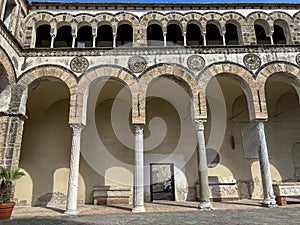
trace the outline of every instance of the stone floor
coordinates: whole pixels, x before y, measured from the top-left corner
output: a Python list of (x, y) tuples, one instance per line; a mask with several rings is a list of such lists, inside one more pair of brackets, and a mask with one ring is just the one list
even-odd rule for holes
[(197, 208), (197, 202), (183, 202), (159, 201), (152, 203), (148, 203), (145, 205), (147, 213), (135, 214), (131, 213), (131, 205), (125, 205), (104, 206), (82, 205), (79, 206), (80, 216), (69, 216), (63, 215), (64, 207), (50, 207), (46, 208), (34, 207), (16, 207), (14, 211), (12, 220), (0, 222), (0, 224), (25, 225), (50, 225), (54, 224), (65, 225), (81, 225), (85, 224), (112, 225), (123, 225), (128, 224), (132, 225), (155, 224), (172, 224), (176, 225), (191, 224), (251, 224), (270, 224), (274, 225), (291, 224), (300, 224), (300, 199), (289, 199), (288, 206), (270, 209), (260, 207), (260, 201), (250, 200), (244, 200), (233, 202), (212, 203), (215, 210), (205, 211), (199, 211)]

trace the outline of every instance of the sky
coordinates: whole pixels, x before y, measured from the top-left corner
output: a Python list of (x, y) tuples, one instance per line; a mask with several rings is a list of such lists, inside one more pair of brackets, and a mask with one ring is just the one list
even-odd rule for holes
[(136, 2), (143, 3), (147, 2), (162, 3), (160, 2), (167, 3), (183, 3), (187, 2), (192, 3), (190, 2), (197, 3), (234, 3), (238, 2), (243, 3), (243, 2), (247, 3), (252, 2), (271, 3), (299, 3), (300, 5), (300, 0), (276, 0), (278, 1), (270, 0), (231, 0), (227, 1), (225, 0), (212, 0), (214, 1), (206, 0), (29, 0), (29, 2)]

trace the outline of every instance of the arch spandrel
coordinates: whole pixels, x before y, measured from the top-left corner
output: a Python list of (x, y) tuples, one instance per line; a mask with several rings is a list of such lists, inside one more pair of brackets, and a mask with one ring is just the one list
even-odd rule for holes
[(257, 119), (265, 119), (267, 115), (267, 111), (262, 102), (262, 99), (264, 99), (264, 93), (258, 94), (256, 85), (256, 81), (253, 78), (253, 74), (240, 65), (235, 64), (226, 62), (226, 63), (213, 64), (207, 67), (204, 71), (199, 74), (198, 78), (198, 82), (200, 89), (200, 96), (199, 94), (200, 101), (201, 113), (203, 118), (207, 117), (206, 92), (208, 84), (212, 78), (222, 74), (222, 75), (227, 76), (232, 79), (236, 79), (239, 83), (240, 86), (244, 92), (247, 99), (250, 120)]

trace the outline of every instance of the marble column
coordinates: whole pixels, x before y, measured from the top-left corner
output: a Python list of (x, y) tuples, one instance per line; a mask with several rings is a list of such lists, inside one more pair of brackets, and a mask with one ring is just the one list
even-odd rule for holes
[(72, 215), (77, 215), (78, 213), (77, 209), (78, 187), (79, 166), (80, 154), (80, 150), (81, 132), (84, 127), (84, 125), (80, 124), (72, 124), (70, 125), (73, 130), (72, 141), (71, 151), (70, 162), (70, 170), (68, 187), (67, 206), (65, 213), (65, 214)]
[(93, 42), (92, 47), (95, 48), (96, 46), (96, 41), (97, 35), (93, 35)]
[(222, 35), (223, 46), (227, 46), (226, 45), (225, 33), (223, 34)]
[(203, 34), (202, 38), (203, 36), (203, 45), (206, 46), (207, 46), (206, 35), (207, 34)]
[(54, 48), (54, 42), (56, 35), (52, 34), (51, 35), (51, 41), (50, 48)]
[(183, 32), (184, 44), (184, 46), (188, 46), (187, 45), (186, 32)]
[(76, 35), (72, 35), (72, 48), (75, 48), (76, 46), (75, 47), (76, 43)]
[(117, 34), (115, 33), (113, 33), (113, 48), (116, 48), (117, 44), (116, 46), (116, 42)]
[(208, 173), (207, 165), (206, 152), (205, 142), (204, 131), (204, 126), (205, 120), (195, 120), (196, 129), (197, 135), (197, 144), (198, 152), (197, 150), (198, 158), (198, 162), (199, 164), (198, 169), (200, 196), (200, 202), (198, 206), (199, 209), (212, 209), (212, 206), (210, 200), (209, 192)]
[(164, 43), (164, 47), (168, 46), (167, 45), (167, 33), (165, 32), (163, 33)]
[(144, 161), (143, 156), (144, 152), (143, 141), (143, 125), (134, 125), (135, 135), (135, 144), (134, 165), (134, 186), (133, 195), (134, 193), (133, 200), (133, 207), (132, 212), (137, 213), (141, 212), (145, 212), (144, 203)]
[(263, 188), (263, 193), (264, 197), (263, 202), (263, 206), (270, 207), (277, 207), (276, 202), (274, 196), (272, 185), (272, 181), (269, 163), (269, 158), (266, 139), (265, 135), (264, 126), (264, 122), (262, 121), (258, 121), (257, 128), (258, 128), (259, 138), (259, 158), (261, 175)]

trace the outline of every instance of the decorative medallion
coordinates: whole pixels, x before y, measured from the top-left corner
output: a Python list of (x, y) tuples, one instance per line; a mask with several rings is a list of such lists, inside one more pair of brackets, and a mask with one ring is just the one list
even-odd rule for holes
[(300, 67), (300, 52), (296, 57), (296, 62)]
[(187, 64), (189, 68), (196, 71), (200, 71), (205, 65), (205, 61), (204, 58), (198, 55), (194, 55), (190, 56), (187, 60)]
[(253, 54), (248, 54), (244, 56), (243, 61), (246, 67), (252, 70), (256, 70), (257, 69), (261, 66), (261, 61), (260, 59), (257, 55)]
[(140, 73), (145, 70), (146, 66), (147, 66), (147, 62), (146, 61), (143, 57), (139, 56), (135, 56), (131, 57), (128, 61), (128, 66), (131, 71), (135, 73)]
[(71, 60), (70, 65), (71, 70), (77, 73), (81, 73), (85, 72), (89, 65), (89, 64), (88, 60), (84, 57), (76, 57)]

